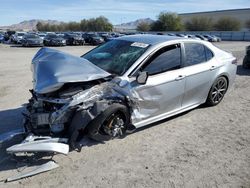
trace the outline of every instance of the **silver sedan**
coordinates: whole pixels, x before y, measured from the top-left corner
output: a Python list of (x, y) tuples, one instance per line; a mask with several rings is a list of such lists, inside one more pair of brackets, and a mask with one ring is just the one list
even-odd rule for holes
[(33, 79), (34, 87), (32, 91), (32, 97), (27, 108), (29, 112), (26, 116), (25, 129), (39, 135), (46, 132), (57, 135), (68, 133), (71, 147), (74, 148), (80, 132), (96, 140), (106, 140), (116, 137), (121, 137), (126, 131), (135, 129), (194, 108), (204, 103), (211, 107), (220, 103), (227, 91), (232, 85), (236, 76), (237, 62), (233, 55), (218, 48), (209, 42), (170, 36), (148, 35), (122, 36), (110, 41), (92, 50), (81, 57), (77, 57), (55, 50), (47, 48), (41, 49), (33, 59)]

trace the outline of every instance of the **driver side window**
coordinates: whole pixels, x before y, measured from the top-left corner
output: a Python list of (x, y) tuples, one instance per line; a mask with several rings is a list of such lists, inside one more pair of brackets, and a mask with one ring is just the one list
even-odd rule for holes
[(147, 63), (143, 66), (142, 70), (145, 71), (147, 71), (149, 75), (159, 74), (160, 73), (164, 72), (181, 68), (181, 49), (179, 44), (177, 44), (175, 45), (168, 46), (166, 47), (161, 49), (154, 54)]

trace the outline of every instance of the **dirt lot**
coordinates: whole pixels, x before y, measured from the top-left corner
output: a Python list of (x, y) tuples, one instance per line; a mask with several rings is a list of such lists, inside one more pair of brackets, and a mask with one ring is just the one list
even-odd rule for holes
[[(245, 51), (245, 46), (250, 45), (249, 42), (222, 42), (215, 45), (232, 52), (238, 59), (239, 64), (236, 81), (232, 90), (226, 96), (221, 104), (213, 108), (200, 107), (189, 112), (167, 120), (156, 123), (127, 136), (123, 139), (110, 141), (103, 144), (87, 141), (81, 152), (71, 152), (68, 156), (58, 155), (52, 158), (61, 165), (58, 169), (26, 179), (6, 184), (0, 182), (0, 187), (120, 187), (220, 187), (250, 187), (250, 70), (244, 70), (241, 66)], [(20, 128), (22, 105), (27, 102), (30, 95), (28, 91), (32, 86), (31, 82), (30, 61), (39, 48), (31, 48), (11, 47), (7, 45), (0, 45), (0, 136), (11, 130)], [(12, 160), (6, 155), (3, 146), (0, 152), (0, 180), (14, 174), (23, 169), (22, 164)], [(82, 47), (63, 47), (59, 49), (78, 56), (91, 49), (90, 45)]]

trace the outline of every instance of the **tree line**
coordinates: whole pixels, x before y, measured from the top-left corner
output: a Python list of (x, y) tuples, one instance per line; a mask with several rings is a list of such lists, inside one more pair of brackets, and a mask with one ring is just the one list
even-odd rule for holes
[[(224, 17), (220, 18), (216, 21), (212, 20), (211, 18), (205, 17), (194, 17), (190, 20), (184, 23), (182, 21), (180, 17), (175, 13), (169, 12), (165, 13), (163, 12), (161, 13), (160, 13), (156, 21), (151, 24), (150, 24), (146, 22), (140, 22), (137, 27), (137, 31), (144, 31), (142, 32), (151, 31), (185, 31), (183, 30), (190, 31), (209, 31), (213, 30), (222, 31), (239, 31), (242, 27), (241, 22), (235, 18), (231, 17)], [(250, 29), (250, 19), (245, 23), (246, 27), (246, 28)]]
[(56, 24), (53, 24), (38, 22), (36, 26), (38, 31), (80, 31), (112, 31), (113, 27), (113, 26), (109, 21), (108, 19), (103, 16), (100, 16), (100, 17), (88, 19), (84, 19), (79, 22), (72, 22)]
[[(171, 12), (163, 12), (158, 15), (157, 20), (150, 24), (146, 22), (140, 22), (137, 27), (137, 31), (145, 32), (150, 31), (185, 31), (183, 30), (190, 31), (209, 31), (213, 30), (222, 31), (239, 31), (242, 26), (241, 22), (235, 18), (231, 17), (225, 17), (219, 18), (216, 22), (210, 18), (206, 17), (194, 17), (190, 20), (184, 23), (182, 21), (178, 14)], [(40, 31), (99, 31), (113, 31), (113, 26), (106, 17), (102, 16), (98, 16), (100, 17), (88, 19), (84, 19), (79, 22), (72, 22), (56, 24), (43, 23), (39, 22), (37, 24), (37, 30)], [(245, 24), (246, 28), (250, 28), (250, 18)]]

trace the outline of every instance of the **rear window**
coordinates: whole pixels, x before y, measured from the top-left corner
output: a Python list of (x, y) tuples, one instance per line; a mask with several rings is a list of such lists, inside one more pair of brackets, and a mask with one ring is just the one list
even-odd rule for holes
[(214, 55), (213, 54), (211, 50), (202, 44), (198, 43), (185, 43), (185, 66), (190, 66), (202, 63), (208, 61), (213, 58)]
[(214, 55), (213, 54), (211, 50), (204, 46), (206, 55), (206, 60), (208, 61), (213, 58)]

